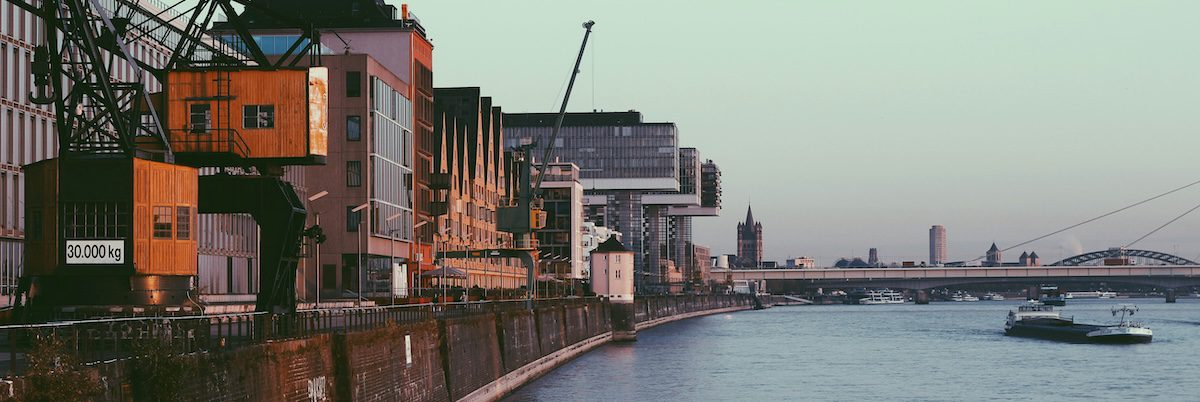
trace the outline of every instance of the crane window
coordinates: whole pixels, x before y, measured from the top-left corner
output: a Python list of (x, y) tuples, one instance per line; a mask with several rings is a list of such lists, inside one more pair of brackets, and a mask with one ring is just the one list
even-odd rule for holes
[(205, 103), (200, 103), (196, 104), (191, 104), (189, 108), (189, 123), (190, 131), (194, 133), (205, 133), (209, 131), (211, 127), (211, 108), (209, 104)]
[(274, 127), (274, 105), (243, 105), (243, 128), (249, 129), (270, 128)]
[(191, 232), (191, 208), (188, 206), (176, 206), (176, 239), (181, 240), (189, 240)]
[(172, 239), (173, 231), (173, 208), (169, 206), (157, 206), (153, 208), (153, 238), (158, 239)]

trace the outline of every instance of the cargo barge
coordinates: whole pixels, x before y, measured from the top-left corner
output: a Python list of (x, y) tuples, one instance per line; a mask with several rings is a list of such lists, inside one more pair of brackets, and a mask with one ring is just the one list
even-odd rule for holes
[(1010, 311), (1005, 327), (1005, 334), (1011, 336), (1029, 337), (1080, 343), (1115, 343), (1122, 344), (1151, 342), (1153, 335), (1151, 329), (1139, 323), (1128, 321), (1127, 317), (1133, 315), (1137, 310), (1137, 306), (1119, 306), (1112, 309), (1113, 315), (1122, 314), (1120, 323), (1113, 325), (1076, 324), (1072, 318), (1064, 318), (1051, 306), (1035, 301), (1031, 301), (1014, 311)]

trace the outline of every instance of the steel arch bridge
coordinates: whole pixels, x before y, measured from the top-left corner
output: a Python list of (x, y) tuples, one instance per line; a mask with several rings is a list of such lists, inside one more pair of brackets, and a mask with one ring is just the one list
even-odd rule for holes
[(1135, 257), (1157, 260), (1165, 263), (1169, 265), (1200, 265), (1200, 264), (1182, 257), (1160, 252), (1147, 250), (1127, 249), (1110, 249), (1106, 250), (1090, 252), (1063, 259), (1062, 261), (1051, 264), (1051, 266), (1077, 266), (1087, 262), (1099, 260), (1106, 258)]

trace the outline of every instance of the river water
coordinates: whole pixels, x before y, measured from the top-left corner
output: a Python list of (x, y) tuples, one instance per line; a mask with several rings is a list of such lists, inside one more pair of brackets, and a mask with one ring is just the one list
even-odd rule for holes
[(1007, 312), (1022, 301), (943, 302), (926, 305), (846, 305), (781, 307), (708, 316), (670, 323), (640, 332), (636, 343), (604, 345), (568, 363), (511, 394), (507, 401), (895, 400), (1104, 400), (1111, 399), (1200, 401), (1200, 300), (1190, 299), (1167, 305), (1162, 299), (1072, 300), (1061, 311), (1082, 323), (1114, 322), (1109, 309), (1116, 303), (1137, 304), (1141, 310), (1133, 317), (1154, 329), (1154, 343), (1137, 345), (1074, 344), (1003, 336), (1003, 326)]

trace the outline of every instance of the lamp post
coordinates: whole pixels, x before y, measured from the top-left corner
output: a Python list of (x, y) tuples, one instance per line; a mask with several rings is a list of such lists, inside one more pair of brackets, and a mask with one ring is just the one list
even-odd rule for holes
[[(390, 287), (389, 291), (391, 303), (389, 303), (395, 305), (395, 254), (394, 256), (395, 232), (397, 231), (392, 223), (393, 220), (401, 216), (404, 213), (402, 212), (391, 215), (384, 220), (388, 225), (389, 229), (388, 233), (389, 237), (389, 269)], [(415, 228), (421, 226), (418, 225), (413, 227)]]
[[(320, 242), (314, 240), (315, 248), (314, 256), (315, 274), (316, 279), (315, 302), (314, 308), (319, 308), (321, 290), (321, 272), (322, 270), (320, 248)], [(329, 191), (321, 191), (307, 198), (308, 202), (311, 204), (319, 199), (328, 195)], [(320, 228), (320, 216), (319, 212), (315, 212), (315, 226)]]
[[(358, 248), (358, 268), (358, 278), (357, 297), (360, 304), (363, 299), (363, 278), (366, 272), (363, 266), (363, 236), (357, 236)], [(359, 213), (370, 206), (370, 202), (368, 201), (352, 209), (352, 212)], [(364, 219), (360, 214), (359, 221), (360, 225), (359, 230), (363, 231), (362, 224)], [(367, 231), (371, 230), (368, 226)], [(368, 221), (366, 226), (370, 225)]]

